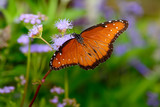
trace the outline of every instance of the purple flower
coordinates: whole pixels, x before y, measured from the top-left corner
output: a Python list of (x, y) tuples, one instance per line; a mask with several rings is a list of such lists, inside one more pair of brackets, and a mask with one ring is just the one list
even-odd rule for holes
[(64, 37), (62, 37), (52, 38), (53, 43), (54, 42), (53, 46), (54, 50), (58, 50), (61, 45), (62, 47), (62, 44), (68, 40), (73, 38), (69, 33), (68, 35), (64, 35)]
[(36, 15), (32, 14), (22, 14), (19, 18), (19, 20), (24, 22), (25, 23), (29, 23), (33, 25), (38, 24), (42, 24), (40, 23), (48, 18), (44, 15), (40, 14)]
[[(32, 44), (31, 47), (31, 53), (38, 53), (47, 52), (52, 50), (48, 45), (42, 44)], [(20, 51), (23, 53), (27, 53), (28, 51), (28, 45), (20, 47)]]
[(51, 93), (55, 93), (60, 94), (64, 93), (64, 90), (62, 88), (58, 87), (54, 86), (56, 87), (54, 87), (51, 89), (50, 90)]
[(138, 60), (136, 59), (134, 59), (130, 61), (130, 64), (136, 69), (144, 76), (146, 76), (150, 73), (150, 69), (149, 69), (143, 64)]
[(160, 104), (158, 103), (160, 102), (158, 98), (158, 94), (156, 93), (149, 92), (147, 93), (148, 99), (147, 104), (152, 107), (159, 107)]
[(76, 8), (85, 8), (85, 1), (83, 0), (73, 0), (73, 7)]
[(0, 93), (2, 94), (6, 93), (10, 93), (14, 91), (15, 87), (13, 86), (6, 86), (2, 88), (0, 88)]
[(113, 17), (115, 13), (113, 9), (107, 5), (105, 4), (107, 4), (106, 1), (107, 0), (101, 0), (101, 2), (99, 7), (100, 13), (101, 11), (103, 15), (104, 14), (106, 19), (109, 20), (111, 20)]
[(41, 37), (42, 33), (43, 27), (42, 25), (34, 25), (32, 29), (29, 29), (29, 35), (28, 33), (29, 37), (34, 38), (36, 38)]
[(20, 80), (21, 85), (23, 85), (27, 82), (26, 81), (24, 77), (24, 75), (22, 75), (19, 77), (21, 81)]
[(29, 40), (28, 35), (24, 34), (20, 36), (17, 41), (19, 43), (21, 43), (25, 45), (29, 43)]
[(57, 21), (58, 22), (54, 25), (60, 30), (72, 29), (73, 27), (70, 21), (66, 19), (61, 20)]
[(50, 102), (54, 104), (57, 104), (58, 102), (58, 96), (54, 96), (54, 98), (49, 100), (51, 101)]
[(64, 107), (64, 104), (58, 103), (57, 107)]
[(5, 8), (6, 4), (7, 4), (7, 0), (1, 0), (0, 3), (0, 8)]
[(128, 20), (129, 26), (127, 31), (133, 44), (133, 46), (140, 47), (141, 47), (145, 46), (145, 42), (144, 41), (141, 37), (140, 33), (139, 32), (136, 28), (136, 19), (135, 19), (137, 15), (141, 15), (143, 14), (143, 10), (138, 3), (134, 2), (121, 2), (119, 6), (121, 11), (122, 17), (127, 20)]
[(129, 49), (129, 45), (127, 44), (121, 44), (123, 45), (119, 45), (115, 47), (115, 53), (117, 56), (121, 56), (126, 53)]
[(159, 40), (160, 42), (160, 27), (158, 23), (156, 22), (151, 22), (148, 26), (148, 32), (149, 36), (159, 43), (160, 44)]
[(120, 5), (122, 13), (130, 15), (138, 15), (139, 16), (143, 14), (143, 10), (141, 6), (139, 6), (141, 5), (136, 2), (121, 2)]

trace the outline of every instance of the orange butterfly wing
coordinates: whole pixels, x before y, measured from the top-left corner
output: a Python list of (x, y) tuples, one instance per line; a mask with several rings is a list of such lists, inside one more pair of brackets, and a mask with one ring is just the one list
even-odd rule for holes
[(103, 62), (107, 60), (110, 56), (112, 52), (113, 48), (113, 44), (112, 44), (119, 35), (126, 30), (128, 26), (128, 22), (124, 20), (112, 20), (114, 21), (105, 22), (89, 28), (85, 30), (80, 34), (83, 39), (84, 44), (80, 44), (76, 39), (73, 39), (69, 40), (62, 45), (59, 49), (59, 51), (56, 51), (52, 58), (51, 59), (50, 63), (50, 67), (55, 70), (58, 70), (67, 67), (67, 66), (78, 65), (82, 68), (88, 70), (86, 69), (91, 69), (95, 68), (98, 64)]

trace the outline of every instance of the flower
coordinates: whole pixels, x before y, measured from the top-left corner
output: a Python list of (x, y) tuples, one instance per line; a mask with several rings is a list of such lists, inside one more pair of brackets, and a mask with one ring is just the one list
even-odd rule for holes
[(123, 45), (119, 45), (115, 47), (115, 53), (117, 56), (121, 56), (126, 53), (129, 49), (129, 45), (127, 44), (121, 44)]
[(64, 37), (59, 37), (56, 35), (57, 38), (52, 38), (52, 41), (55, 43), (51, 46), (53, 46), (54, 50), (58, 50), (61, 45), (62, 47), (62, 44), (68, 40), (73, 38), (69, 33), (68, 35), (64, 35)]
[(149, 92), (147, 93), (148, 99), (147, 104), (152, 107), (159, 107), (160, 103), (159, 105), (158, 94), (156, 93)]
[(39, 13), (38, 15), (30, 14), (22, 14), (19, 18), (19, 20), (24, 22), (25, 23), (29, 23), (33, 25), (37, 24), (41, 24), (41, 22), (46, 20), (48, 18), (46, 16)]
[(34, 25), (32, 29), (29, 29), (29, 35), (28, 33), (29, 37), (34, 38), (38, 38), (42, 36), (42, 34), (43, 26), (41, 25)]
[(57, 104), (58, 102), (58, 96), (54, 96), (54, 98), (49, 100), (51, 101), (50, 102), (54, 104)]
[(141, 16), (143, 14), (143, 10), (140, 4), (136, 2), (121, 2), (120, 5), (122, 13), (132, 15), (136, 15)]
[[(31, 47), (31, 53), (38, 53), (47, 52), (52, 50), (48, 45), (42, 44), (32, 44)], [(23, 53), (27, 53), (28, 51), (28, 45), (20, 47), (20, 51)]]
[(50, 92), (53, 93), (61, 94), (64, 93), (64, 89), (63, 89), (59, 87), (54, 86), (51, 90), (50, 88)]
[(129, 24), (128, 29), (127, 31), (129, 35), (132, 42), (133, 46), (139, 47), (143, 47), (145, 46), (145, 42), (142, 38), (140, 34), (139, 30), (136, 29), (136, 24), (135, 26), (136, 22), (136, 16), (139, 16), (143, 14), (143, 10), (141, 6), (136, 2), (120, 2), (119, 5), (121, 13), (123, 18), (127, 20)]
[(63, 20), (56, 21), (58, 22), (54, 25), (61, 31), (64, 32), (67, 30), (65, 29), (72, 29), (73, 27), (71, 22), (68, 21), (70, 20), (65, 19)]
[(66, 98), (68, 99), (63, 99), (63, 105), (71, 106), (75, 107), (79, 107), (79, 103), (78, 105), (77, 102), (74, 98), (72, 99)]
[(8, 1), (6, 0), (1, 0), (0, 4), (0, 8), (5, 8)]
[(29, 43), (29, 40), (28, 35), (24, 34), (22, 35), (18, 38), (17, 42), (25, 45)]
[(15, 87), (13, 86), (6, 86), (2, 88), (0, 88), (0, 93), (2, 94), (6, 93), (10, 93), (14, 91)]
[(64, 107), (64, 104), (58, 103), (57, 107)]
[(132, 59), (130, 62), (131, 65), (140, 72), (143, 76), (147, 76), (150, 72), (150, 69), (149, 69), (143, 64), (138, 60), (136, 59)]

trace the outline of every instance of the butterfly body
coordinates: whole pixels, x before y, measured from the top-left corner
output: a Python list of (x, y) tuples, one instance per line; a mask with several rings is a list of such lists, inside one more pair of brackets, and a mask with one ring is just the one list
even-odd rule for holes
[(74, 38), (67, 41), (60, 47), (58, 51), (57, 50), (51, 59), (50, 64), (51, 69), (58, 70), (59, 70), (66, 67), (74, 65), (78, 65), (82, 68), (87, 70), (90, 69), (94, 69), (96, 66), (105, 61), (111, 56), (113, 49), (113, 43), (120, 34), (126, 30), (128, 26), (128, 22), (124, 20), (114, 20), (106, 22), (90, 27), (79, 34), (73, 33), (72, 35)]
[(80, 34), (73, 33), (72, 35), (79, 43), (83, 44), (83, 39)]

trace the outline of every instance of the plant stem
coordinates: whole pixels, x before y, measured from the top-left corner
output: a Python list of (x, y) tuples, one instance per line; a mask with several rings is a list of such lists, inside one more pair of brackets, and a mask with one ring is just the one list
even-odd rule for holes
[(65, 78), (64, 82), (65, 88), (65, 98), (68, 99), (68, 89), (69, 91), (68, 84), (68, 71), (65, 71)]
[(39, 38), (44, 41), (48, 46), (50, 46), (51, 49), (54, 50), (50, 44), (42, 37)]
[(20, 107), (23, 107), (25, 99), (25, 98), (27, 91), (29, 78), (30, 64), (30, 58), (31, 54), (30, 51), (31, 39), (29, 39), (28, 53), (27, 58), (27, 63), (26, 76), (26, 83), (25, 84), (23, 97), (21, 103)]
[(39, 91), (42, 84), (43, 83), (44, 83), (46, 78), (48, 75), (52, 70), (53, 69), (49, 69), (49, 70), (42, 79), (41, 82), (38, 86), (35, 94), (29, 106), (30, 107), (32, 107), (32, 105), (34, 102), (37, 96)]

